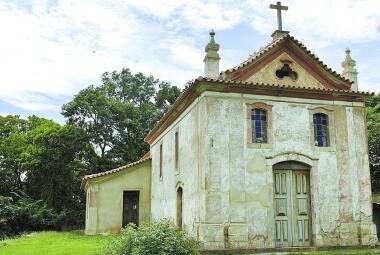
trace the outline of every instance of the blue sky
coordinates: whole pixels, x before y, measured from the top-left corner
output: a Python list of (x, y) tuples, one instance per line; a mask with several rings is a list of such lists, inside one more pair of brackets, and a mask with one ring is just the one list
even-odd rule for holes
[[(90, 0), (49, 0), (2, 0), (0, 4), (0, 29), (2, 36), (0, 43), (0, 114), (15, 114), (26, 116), (34, 114), (64, 123), (60, 113), (62, 104), (68, 102), (80, 90), (91, 84), (98, 84), (101, 73), (128, 67), (135, 72), (139, 71), (173, 83), (181, 87), (188, 81), (203, 74), (203, 66), (204, 48), (209, 39), (208, 31), (213, 28), (216, 32), (216, 40), (220, 44), (221, 70), (237, 65), (249, 55), (270, 41), (270, 35), (276, 28), (276, 14), (274, 10), (269, 9), (269, 4), (276, 1), (258, 0), (233, 1), (229, 0), (210, 1), (170, 0)], [(283, 14), (283, 26), (334, 70), (340, 72), (345, 48), (350, 47), (352, 57), (356, 60), (359, 73), (359, 90), (380, 92), (380, 78), (378, 74), (380, 63), (380, 0), (374, 0), (285, 0), (281, 3), (289, 6), (289, 10)]]

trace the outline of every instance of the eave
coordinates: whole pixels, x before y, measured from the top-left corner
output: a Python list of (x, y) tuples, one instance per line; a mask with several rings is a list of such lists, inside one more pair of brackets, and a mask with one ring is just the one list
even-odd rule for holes
[(87, 186), (89, 181), (93, 179), (95, 179), (109, 175), (121, 172), (122, 171), (129, 169), (130, 167), (138, 165), (150, 160), (151, 160), (151, 157), (150, 152), (148, 152), (139, 160), (134, 162), (117, 168), (107, 171), (101, 172), (96, 174), (88, 175), (84, 176), (81, 183), (81, 189), (86, 190), (87, 190), (86, 186)]
[(181, 95), (172, 106), (158, 122), (145, 138), (144, 141), (151, 145), (191, 104), (198, 97), (205, 91), (209, 91), (225, 93), (237, 93), (275, 96), (299, 98), (326, 100), (344, 101), (353, 102), (364, 102), (369, 97), (373, 95), (373, 93), (365, 92), (358, 92), (336, 89), (300, 87), (282, 85), (268, 84), (260, 83), (262, 84), (241, 81), (237, 81), (214, 79), (199, 77), (189, 84)]

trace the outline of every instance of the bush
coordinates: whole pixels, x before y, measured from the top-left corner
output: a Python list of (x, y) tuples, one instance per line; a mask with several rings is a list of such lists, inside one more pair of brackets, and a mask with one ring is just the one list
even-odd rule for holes
[(24, 195), (17, 195), (13, 198), (9, 197), (0, 196), (0, 240), (9, 237), (20, 234), (23, 232), (46, 230), (58, 230), (65, 215), (65, 213), (57, 214), (52, 209), (47, 207), (45, 203), (39, 200), (34, 200)]
[(163, 220), (151, 225), (143, 226), (136, 228), (136, 226), (132, 224), (128, 225), (127, 228), (123, 229), (121, 235), (114, 238), (107, 244), (105, 248), (97, 254), (108, 255), (150, 255), (154, 254), (161, 255), (194, 255), (199, 254), (198, 249), (198, 243), (194, 240), (188, 237), (184, 232), (176, 230), (170, 223), (168, 220)]

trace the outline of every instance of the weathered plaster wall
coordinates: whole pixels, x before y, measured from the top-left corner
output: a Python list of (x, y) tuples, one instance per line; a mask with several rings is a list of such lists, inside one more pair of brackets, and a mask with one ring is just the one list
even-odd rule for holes
[[(152, 159), (152, 219), (170, 218), (176, 223), (176, 186), (181, 185), (184, 191), (183, 218), (184, 229), (204, 243), (205, 248), (211, 249), (238, 248), (254, 248), (275, 247), (273, 195), (273, 165), (283, 161), (292, 160), (306, 163), (311, 167), (310, 176), (312, 232), (312, 245), (319, 246), (370, 244), (377, 242), (375, 226), (372, 222), (372, 218), (365, 119), (365, 112), (362, 103), (357, 103), (236, 94), (230, 93), (204, 92), (156, 141), (151, 147)], [(272, 124), (273, 140), (272, 144), (263, 146), (253, 146), (247, 143), (247, 105), (261, 101), (272, 106)], [(314, 146), (312, 114), (319, 111), (326, 112), (330, 117), (330, 147), (322, 148)], [(179, 170), (174, 169), (174, 132), (179, 130), (180, 152)], [(159, 179), (159, 146), (163, 143), (163, 178)]]
[[(201, 201), (204, 199), (204, 195), (201, 191), (201, 181), (200, 164), (204, 161), (200, 153), (200, 147), (204, 140), (203, 130), (207, 122), (205, 111), (205, 102), (198, 98), (171, 126), (157, 140), (151, 147), (152, 161), (152, 205), (151, 216), (153, 221), (163, 218), (170, 218), (176, 224), (177, 200), (176, 193), (179, 186), (183, 187), (183, 229), (193, 236), (197, 236), (198, 224), (202, 207)], [(179, 131), (179, 166), (177, 170), (175, 167), (175, 132)], [(163, 174), (161, 179), (159, 175), (160, 143), (163, 147)]]
[(148, 161), (113, 174), (108, 175), (90, 180), (86, 193), (87, 193), (86, 218), (86, 234), (109, 233), (115, 233), (119, 232), (122, 226), (123, 200), (123, 191), (134, 190), (140, 191), (139, 204), (139, 224), (150, 223), (151, 185), (150, 181), (151, 177), (151, 162), (149, 159)]
[[(274, 84), (287, 85), (292, 86), (303, 87), (324, 88), (326, 87), (317, 80), (317, 79), (308, 72), (298, 63), (285, 52), (279, 56), (275, 59), (266, 65), (257, 72), (247, 79), (247, 81), (260, 83), (265, 81), (265, 83)], [(297, 72), (298, 76), (298, 80), (293, 80), (288, 77), (285, 77), (281, 79), (277, 78), (274, 74), (279, 69), (283, 66), (283, 60), (291, 61), (290, 67)]]
[[(313, 100), (292, 99), (288, 98), (205, 92), (206, 111), (208, 118), (203, 153), (208, 164), (201, 164), (205, 177), (205, 209), (199, 229), (199, 239), (205, 243), (206, 248), (257, 247), (274, 247), (273, 179), (272, 165), (281, 161), (296, 160), (310, 165), (312, 230), (313, 246), (338, 245), (371, 244), (376, 243), (375, 230), (372, 220), (368, 158), (366, 143), (365, 113), (362, 104)], [(247, 145), (247, 119), (246, 109), (247, 103), (262, 102), (272, 105), (273, 142), (270, 146), (256, 147)], [(331, 147), (320, 148), (313, 145), (311, 112), (321, 106), (332, 113)]]

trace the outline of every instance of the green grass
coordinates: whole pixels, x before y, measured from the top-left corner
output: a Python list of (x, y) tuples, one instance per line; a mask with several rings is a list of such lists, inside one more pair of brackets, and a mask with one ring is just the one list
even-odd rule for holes
[(110, 237), (102, 236), (86, 236), (80, 231), (74, 231), (70, 232), (39, 232), (13, 239), (9, 239), (4, 241), (0, 241), (0, 255), (92, 255), (97, 249), (101, 248)]
[[(106, 242), (112, 237), (110, 236), (86, 236), (80, 231), (74, 231), (70, 232), (42, 232), (34, 233), (14, 239), (9, 239), (4, 241), (0, 241), (0, 255), (93, 255), (93, 253), (103, 247)], [(349, 254), (380, 254), (380, 248), (369, 248), (333, 249), (325, 251), (300, 252), (286, 253), (290, 255), (301, 254), (315, 255), (324, 254), (334, 254), (338, 255)]]

